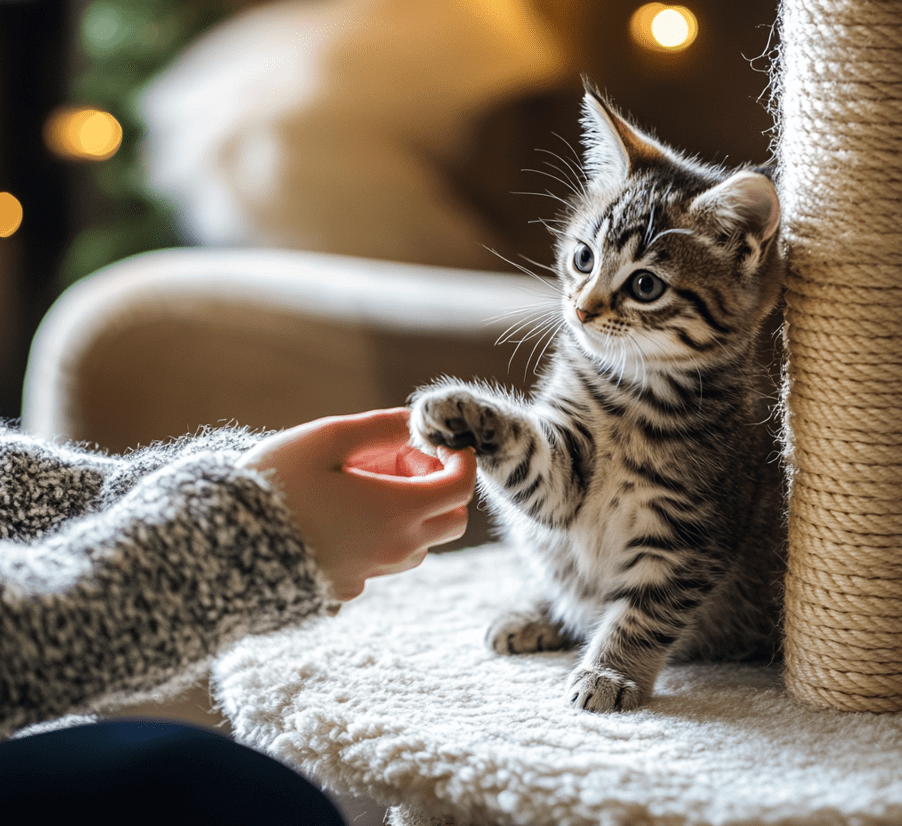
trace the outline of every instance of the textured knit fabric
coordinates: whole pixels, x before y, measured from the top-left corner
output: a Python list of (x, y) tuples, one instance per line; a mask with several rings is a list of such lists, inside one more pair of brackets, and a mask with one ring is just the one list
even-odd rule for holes
[(213, 652), (247, 634), (272, 630), (332, 608), (327, 587), (277, 491), (261, 473), (235, 467), (235, 459), (260, 438), (243, 430), (226, 428), (142, 449), (123, 457), (111, 457), (76, 446), (46, 443), (0, 424), (0, 733), (34, 722), (115, 702), (117, 695), (178, 686), (198, 676)]

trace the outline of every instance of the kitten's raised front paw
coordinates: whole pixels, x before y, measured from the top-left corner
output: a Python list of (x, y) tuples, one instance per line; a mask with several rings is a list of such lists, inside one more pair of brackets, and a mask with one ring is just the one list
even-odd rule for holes
[(499, 617), (489, 628), (486, 635), (486, 642), (489, 648), (499, 654), (507, 655), (560, 650), (572, 647), (575, 642), (563, 632), (560, 624), (540, 618), (532, 614), (517, 612), (510, 612)]
[(570, 704), (577, 708), (592, 712), (623, 711), (631, 710), (639, 707), (645, 698), (644, 693), (637, 684), (614, 669), (606, 668), (585, 669), (580, 667), (571, 674), (567, 694)]
[(436, 446), (445, 445), (453, 450), (473, 446), (479, 456), (495, 456), (511, 430), (509, 424), (490, 400), (479, 397), (466, 386), (454, 385), (421, 390), (414, 398), (410, 423), (411, 431), (426, 443)]

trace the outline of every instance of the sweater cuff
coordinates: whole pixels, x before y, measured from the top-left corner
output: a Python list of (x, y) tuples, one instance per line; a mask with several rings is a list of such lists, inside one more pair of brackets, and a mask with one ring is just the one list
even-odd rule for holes
[[(252, 599), (257, 610), (248, 605), (249, 633), (263, 633), (310, 615), (336, 613), (341, 604), (333, 598), (331, 584), (318, 567), (314, 553), (304, 541), (302, 533), (271, 474), (237, 466), (241, 452), (229, 450), (205, 452), (185, 457), (160, 470), (176, 488), (176, 500), (184, 503), (187, 519), (207, 538), (210, 553), (221, 561), (229, 577), (222, 594), (232, 600)], [(154, 480), (148, 478), (147, 485), (155, 488)]]

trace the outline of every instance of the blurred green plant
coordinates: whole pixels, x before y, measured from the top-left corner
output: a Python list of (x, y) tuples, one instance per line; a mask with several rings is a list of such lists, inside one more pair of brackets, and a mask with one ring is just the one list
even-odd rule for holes
[(119, 151), (109, 160), (89, 164), (88, 171), (109, 208), (101, 211), (107, 215), (75, 235), (62, 264), (61, 279), (66, 286), (99, 268), (127, 256), (152, 249), (181, 245), (171, 209), (148, 190), (139, 144), (144, 129), (135, 105), (144, 86), (204, 30), (231, 13), (230, 3), (216, 0), (98, 0), (87, 4), (77, 27), (78, 45), (84, 65), (72, 83), (69, 98), (74, 105), (91, 105), (109, 111), (123, 127), (123, 140)]

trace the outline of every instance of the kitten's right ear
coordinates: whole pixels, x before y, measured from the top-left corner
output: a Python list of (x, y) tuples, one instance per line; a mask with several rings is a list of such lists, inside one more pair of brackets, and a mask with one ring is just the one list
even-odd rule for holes
[(590, 84), (586, 81), (582, 109), (581, 123), (583, 131), (582, 139), (585, 149), (585, 167), (589, 178), (604, 188), (612, 188), (623, 183), (631, 171), (639, 163), (653, 163), (663, 157), (663, 151), (657, 143), (640, 132), (619, 115)]
[(722, 230), (731, 233), (751, 231), (758, 235), (765, 243), (775, 235), (780, 223), (781, 212), (777, 192), (771, 180), (763, 174), (750, 170), (740, 170), (716, 186), (696, 198), (692, 205), (692, 210), (702, 214), (706, 212), (712, 215)]

